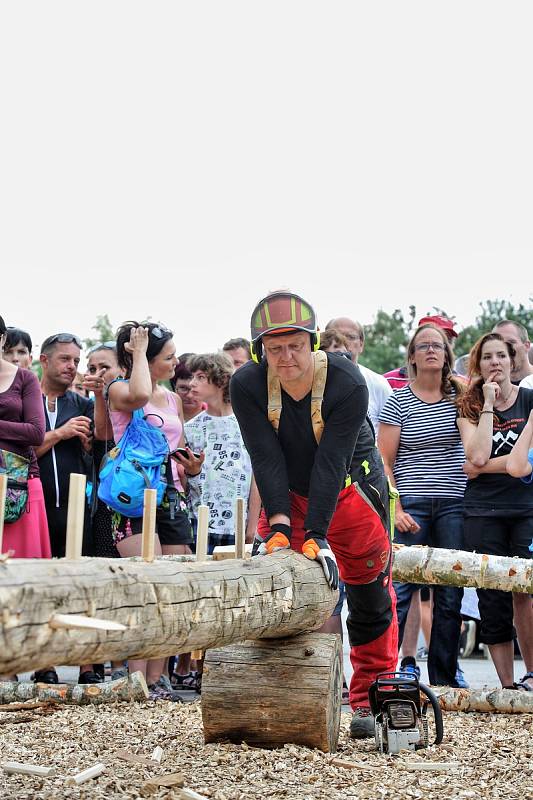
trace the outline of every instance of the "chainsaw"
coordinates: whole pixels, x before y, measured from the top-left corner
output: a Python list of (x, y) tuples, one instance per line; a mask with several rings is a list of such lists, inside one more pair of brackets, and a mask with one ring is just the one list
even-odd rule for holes
[(378, 750), (382, 753), (397, 754), (401, 749), (414, 750), (427, 747), (429, 743), (429, 733), (427, 712), (430, 705), (433, 711), (436, 734), (434, 744), (439, 744), (443, 738), (443, 719), (438, 699), (431, 689), (422, 683), (414, 676), (406, 676), (405, 673), (381, 673), (369, 689), (370, 708), (375, 719), (375, 737)]

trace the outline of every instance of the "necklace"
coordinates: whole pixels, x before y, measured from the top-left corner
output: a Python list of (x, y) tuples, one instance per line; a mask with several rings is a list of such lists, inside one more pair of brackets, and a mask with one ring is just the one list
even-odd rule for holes
[[(505, 405), (513, 393), (515, 387), (512, 384), (510, 392), (508, 393), (507, 397), (503, 398), (501, 398), (498, 402), (499, 405)], [(496, 407), (496, 403), (495, 402), (494, 407)]]

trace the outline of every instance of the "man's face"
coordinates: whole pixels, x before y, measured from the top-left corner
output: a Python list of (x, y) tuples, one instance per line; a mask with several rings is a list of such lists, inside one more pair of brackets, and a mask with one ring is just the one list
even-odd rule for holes
[(504, 341), (512, 345), (516, 353), (514, 360), (515, 367), (511, 372), (511, 378), (514, 380), (521, 379), (529, 373), (529, 367), (528, 352), (531, 346), (529, 341), (524, 342), (520, 339), (519, 332), (513, 324), (505, 324), (492, 329), (503, 337)]
[(70, 343), (60, 343), (58, 342), (48, 354), (41, 354), (40, 359), (43, 371), (43, 375), (53, 385), (66, 391), (71, 385), (74, 382), (80, 360), (80, 349), (74, 342)]
[(269, 368), (278, 376), (282, 385), (287, 385), (304, 380), (314, 373), (310, 334), (303, 332), (299, 332), (292, 334), (280, 334), (263, 336), (263, 347)]
[(362, 338), (360, 329), (356, 323), (348, 318), (340, 318), (334, 321), (334, 328), (344, 335), (347, 338), (349, 349), (352, 354), (352, 359), (354, 363), (357, 363), (359, 355), (363, 352), (364, 342)]
[(224, 351), (228, 357), (229, 356), (233, 363), (235, 370), (239, 369), (242, 366), (250, 359), (250, 354), (244, 347), (238, 347), (231, 350)]
[(202, 402), (191, 395), (191, 379), (178, 378), (176, 381), (176, 391), (181, 399), (184, 408), (188, 411), (195, 409), (200, 409)]

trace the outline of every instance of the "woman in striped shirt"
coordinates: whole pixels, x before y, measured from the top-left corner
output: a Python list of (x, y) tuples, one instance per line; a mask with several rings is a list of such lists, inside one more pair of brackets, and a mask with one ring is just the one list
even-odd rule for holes
[[(396, 503), (395, 541), (402, 544), (429, 545), (453, 549), (463, 547), (463, 497), (466, 479), (462, 469), (465, 458), (457, 423), (456, 399), (464, 386), (452, 375), (453, 355), (445, 334), (440, 328), (426, 323), (417, 329), (408, 346), (407, 358), (411, 384), (389, 396), (380, 416), (379, 443), (387, 474), (400, 493), (400, 500)], [(461, 621), (462, 589), (438, 585), (434, 590), (432, 630), (428, 656), (428, 671), (430, 684), (457, 686), (456, 673)], [(401, 643), (406, 619), (415, 585), (395, 582)], [(409, 659), (411, 671), (420, 674), (413, 659)]]

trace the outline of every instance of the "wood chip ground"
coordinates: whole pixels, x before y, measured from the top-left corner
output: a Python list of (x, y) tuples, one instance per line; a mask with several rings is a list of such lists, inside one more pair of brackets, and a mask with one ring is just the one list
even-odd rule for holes
[[(179, 799), (179, 786), (142, 789), (152, 777), (182, 773), (184, 786), (211, 800), (293, 800), (334, 800), (348, 797), (375, 800), (391, 796), (395, 800), (458, 798), (466, 800), (481, 798), (533, 800), (533, 715), (445, 714), (445, 740), (441, 746), (389, 757), (377, 754), (373, 741), (353, 742), (348, 735), (350, 714), (342, 714), (339, 751), (333, 756), (291, 745), (272, 752), (233, 744), (203, 744), (199, 701), (184, 704), (147, 702), (106, 706), (64, 707), (46, 716), (32, 712), (1, 714), (0, 762), (15, 761), (56, 768), (55, 775), (45, 778), (0, 773), (0, 797), (6, 800), (13, 798), (108, 800), (145, 797)], [(99, 762), (103, 762), (107, 769), (100, 777), (80, 786), (67, 786), (67, 777)], [(160, 765), (127, 762), (116, 754), (122, 750), (149, 758), (158, 745), (165, 751)], [(435, 763), (435, 770), (409, 768), (414, 762)], [(355, 765), (352, 769), (331, 764), (332, 758)], [(440, 771), (438, 765), (449, 764)]]

